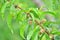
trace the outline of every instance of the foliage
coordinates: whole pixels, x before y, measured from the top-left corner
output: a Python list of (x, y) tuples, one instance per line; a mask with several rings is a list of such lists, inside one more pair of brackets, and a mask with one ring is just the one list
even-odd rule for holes
[[(59, 36), (60, 38), (60, 7), (59, 9), (60, 5), (60, 1), (58, 0), (49, 0), (51, 2), (48, 2), (48, 0), (44, 0), (42, 1), (47, 5), (43, 6), (47, 8), (47, 11), (43, 11), (42, 8), (43, 8), (42, 6), (39, 10), (37, 7), (31, 0), (0, 0), (0, 40), (50, 40), (55, 39), (56, 40), (60, 40)], [(53, 21), (51, 21), (52, 19), (49, 18), (48, 20), (46, 17), (47, 14), (52, 16), (53, 20)]]

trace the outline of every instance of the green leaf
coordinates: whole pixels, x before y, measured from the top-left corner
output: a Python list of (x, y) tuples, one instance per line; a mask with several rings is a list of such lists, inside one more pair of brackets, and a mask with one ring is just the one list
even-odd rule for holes
[(33, 7), (31, 11), (30, 12), (35, 16), (33, 17), (39, 18), (38, 9), (36, 8), (35, 10)]
[(10, 13), (7, 17), (6, 21), (9, 29), (10, 29), (11, 33), (13, 34), (12, 23), (12, 15)]
[(3, 19), (4, 17), (4, 16), (7, 4), (9, 3), (7, 2), (2, 6), (1, 11), (1, 15)]
[(39, 27), (37, 26), (35, 27), (38, 27), (34, 32), (32, 36), (31, 40), (38, 40), (39, 31), (40, 31)]
[(46, 11), (43, 13), (48, 14), (52, 14), (55, 18), (56, 14), (56, 13), (52, 11)]
[(25, 21), (23, 21), (20, 25), (20, 36), (24, 39), (25, 39), (24, 34), (26, 26), (27, 25)]
[(32, 16), (33, 22), (35, 19), (33, 13), (30, 13), (30, 15)]
[(52, 32), (52, 34), (56, 35), (60, 35), (60, 32)]
[(45, 33), (41, 40), (50, 40), (49, 36), (46, 34)]
[[(36, 28), (30, 31), (27, 36), (27, 40), (30, 40), (32, 36), (35, 32), (35, 30), (36, 32), (39, 27), (36, 27)], [(36, 35), (37, 35), (37, 34), (36, 33)], [(36, 36), (35, 35), (35, 37), (36, 37)], [(34, 40), (34, 37), (33, 38)]]
[(1, 9), (1, 13), (4, 13), (6, 7), (8, 3), (7, 1), (2, 7)]

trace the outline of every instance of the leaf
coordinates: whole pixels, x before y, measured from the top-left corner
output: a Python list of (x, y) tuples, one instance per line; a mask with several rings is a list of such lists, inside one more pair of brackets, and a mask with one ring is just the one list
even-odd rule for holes
[(60, 35), (60, 32), (53, 32), (52, 34), (56, 35)]
[(39, 35), (39, 40), (41, 40), (44, 35), (44, 33), (43, 33)]
[(10, 13), (7, 17), (6, 21), (9, 29), (10, 29), (11, 33), (13, 34), (12, 23), (12, 15)]
[(51, 33), (55, 35), (60, 35), (60, 30), (59, 32), (56, 28), (56, 30), (52, 30), (52, 32)]
[(2, 18), (4, 18), (4, 14), (6, 7), (8, 3), (7, 1), (2, 7), (1, 10), (1, 14)]
[[(30, 40), (35, 31), (39, 28), (37, 26), (36, 28), (30, 31), (27, 36), (27, 40)], [(36, 35), (37, 35), (37, 34), (36, 33)], [(34, 39), (34, 38), (33, 37), (33, 39)]]
[(55, 18), (56, 14), (56, 13), (52, 11), (46, 11), (43, 13), (47, 14), (48, 14), (48, 13), (53, 15)]
[(25, 39), (24, 34), (26, 26), (27, 25), (25, 21), (23, 21), (20, 25), (20, 36), (24, 39)]
[(7, 1), (2, 7), (1, 9), (1, 13), (4, 13), (6, 7), (8, 3)]
[(26, 18), (26, 13), (25, 15), (24, 10), (20, 10), (16, 15), (16, 20), (19, 21), (24, 21)]
[(35, 19), (33, 13), (30, 13), (30, 15), (32, 16), (33, 22)]
[(39, 27), (37, 26), (35, 27), (38, 27), (34, 32), (32, 36), (31, 40), (38, 40), (39, 31), (40, 31)]
[(41, 40), (46, 40), (46, 36), (44, 35)]
[(33, 8), (32, 9), (30, 12), (35, 16), (33, 17), (39, 18), (38, 10)]
[(49, 36), (46, 34), (45, 33), (41, 40), (50, 40)]

